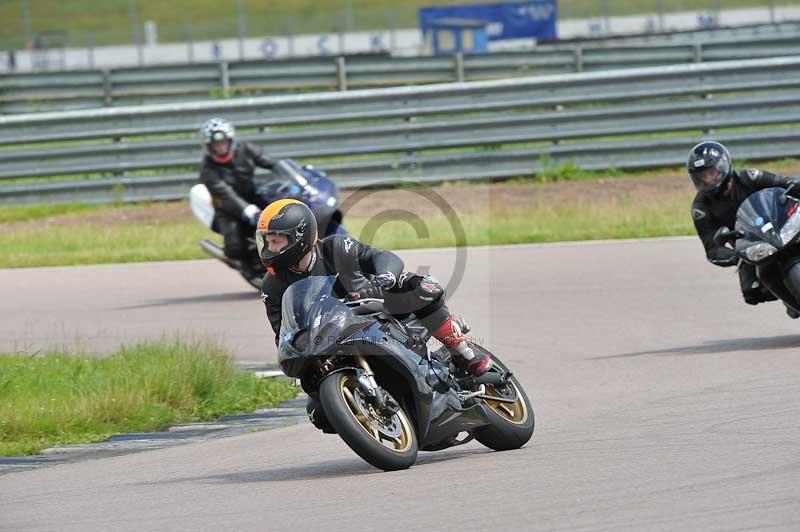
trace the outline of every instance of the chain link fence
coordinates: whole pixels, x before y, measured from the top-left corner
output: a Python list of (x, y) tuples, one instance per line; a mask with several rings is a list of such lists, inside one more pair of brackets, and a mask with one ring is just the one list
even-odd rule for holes
[[(74, 0), (67, 2), (52, 0), (8, 0), (0, 4), (0, 16), (4, 22), (0, 31), (0, 48), (8, 50), (39, 46), (79, 47), (142, 44), (155, 40), (162, 42), (184, 42), (196, 39), (208, 40), (254, 36), (365, 31), (417, 27), (417, 8), (427, 5), (453, 5), (470, 3), (464, 0), (439, 0), (435, 2), (412, 0), (399, 3), (377, 0), (322, 0), (315, 2), (232, 0), (225, 2), (178, 0), (166, 3), (149, 0)], [(601, 23), (606, 17), (642, 14), (652, 14), (656, 23), (669, 13), (694, 12), (706, 16), (709, 25), (721, 10), (755, 7), (768, 8), (773, 11), (799, 3), (791, 0), (651, 0), (558, 0), (559, 19), (591, 18)]]

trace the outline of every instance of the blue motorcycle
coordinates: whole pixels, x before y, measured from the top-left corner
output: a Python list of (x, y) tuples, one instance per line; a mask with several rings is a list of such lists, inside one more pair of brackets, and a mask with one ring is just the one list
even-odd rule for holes
[[(259, 206), (263, 208), (275, 201), (282, 199), (296, 199), (306, 204), (314, 213), (318, 225), (320, 238), (336, 234), (348, 234), (342, 225), (343, 214), (340, 209), (338, 186), (324, 172), (310, 165), (301, 165), (290, 159), (280, 159), (272, 170), (275, 177), (268, 181), (260, 183), (255, 188)], [(247, 241), (246, 259), (248, 268), (241, 268), (240, 264), (226, 256), (223, 249), (219, 244), (206, 239), (200, 240), (200, 246), (208, 255), (221, 261), (240, 272), (247, 282), (257, 289), (261, 289), (261, 280), (266, 271), (259, 259), (254, 236)], [(208, 228), (218, 233), (214, 221), (215, 212), (210, 192), (202, 183), (193, 186), (190, 192), (190, 204), (193, 212), (200, 222)], [(250, 276), (249, 272), (257, 272)]]

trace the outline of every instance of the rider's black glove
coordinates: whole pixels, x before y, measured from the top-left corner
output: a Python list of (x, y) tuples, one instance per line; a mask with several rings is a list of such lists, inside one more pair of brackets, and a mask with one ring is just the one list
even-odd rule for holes
[(734, 266), (738, 263), (739, 259), (734, 250), (724, 247), (717, 247), (710, 250), (707, 255), (708, 260), (715, 265), (723, 267), (729, 267)]
[(383, 273), (377, 275), (360, 289), (352, 292), (348, 295), (348, 299), (352, 301), (371, 298), (379, 299), (383, 298), (385, 291), (393, 287), (396, 282), (395, 276), (391, 273)]
[(730, 236), (731, 232), (729, 228), (725, 226), (722, 226), (715, 232), (712, 238), (715, 244), (720, 247), (724, 248), (726, 244), (730, 241)]

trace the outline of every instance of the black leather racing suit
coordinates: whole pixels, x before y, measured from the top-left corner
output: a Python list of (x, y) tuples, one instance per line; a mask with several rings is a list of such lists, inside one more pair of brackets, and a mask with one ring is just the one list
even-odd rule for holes
[(214, 229), (220, 232), (224, 238), (225, 254), (232, 259), (241, 260), (246, 249), (246, 237), (255, 230), (243, 219), (243, 210), (251, 203), (262, 209), (267, 205), (262, 205), (255, 193), (255, 184), (253, 178), (256, 167), (272, 169), (275, 161), (264, 155), (260, 147), (252, 143), (244, 141), (235, 141), (233, 155), (228, 163), (218, 163), (209, 154), (204, 157), (200, 173), (200, 180), (208, 189), (212, 196), (215, 209)]
[[(737, 209), (746, 198), (754, 192), (765, 188), (776, 187), (788, 188), (788, 178), (759, 170), (752, 169), (748, 170), (732, 170), (731, 183), (729, 191), (726, 184), (724, 190), (716, 196), (708, 196), (699, 192), (692, 203), (692, 216), (696, 230), (705, 249), (707, 258), (711, 263), (724, 267), (737, 265), (738, 260), (733, 250), (716, 244), (713, 239), (715, 233), (722, 225), (734, 230), (736, 218)], [(742, 294), (746, 303), (755, 305), (761, 302), (776, 300), (775, 296), (761, 287), (754, 266), (742, 262), (738, 270)]]
[(396, 285), (384, 294), (384, 308), (393, 315), (402, 317), (413, 313), (429, 330), (433, 330), (451, 315), (444, 302), (444, 290), (433, 278), (403, 271), (404, 265), (401, 259), (392, 252), (373, 248), (346, 235), (332, 235), (318, 242), (313, 248), (311, 262), (307, 272), (291, 270), (267, 273), (263, 279), (261, 296), (266, 308), (266, 312), (278, 343), (281, 324), (281, 307), (283, 294), (292, 283), (310, 276), (322, 276), (339, 275), (333, 290), (341, 298), (364, 287), (375, 274), (390, 273), (397, 279)]

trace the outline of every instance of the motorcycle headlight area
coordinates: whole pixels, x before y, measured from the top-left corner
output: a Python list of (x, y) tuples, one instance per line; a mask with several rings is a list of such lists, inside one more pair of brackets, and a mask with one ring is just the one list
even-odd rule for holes
[(781, 229), (780, 234), (781, 240), (785, 246), (800, 233), (800, 212), (795, 212), (787, 221)]
[(302, 352), (304, 352), (308, 346), (309, 340), (308, 331), (305, 329), (293, 332), (291, 331), (286, 331), (282, 333), (279, 344), (279, 350), (288, 344), (293, 349)]
[(777, 252), (777, 248), (769, 243), (762, 242), (746, 248), (745, 253), (747, 259), (753, 262), (759, 262), (772, 255)]
[(292, 346), (299, 351), (304, 352), (307, 348), (309, 344), (309, 335), (307, 330), (301, 330), (296, 333), (293, 337), (291, 341)]

